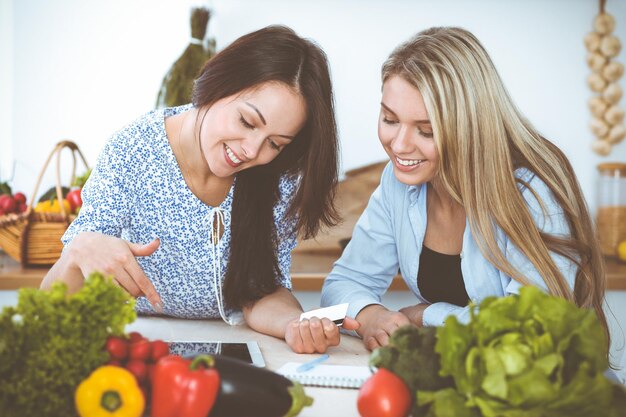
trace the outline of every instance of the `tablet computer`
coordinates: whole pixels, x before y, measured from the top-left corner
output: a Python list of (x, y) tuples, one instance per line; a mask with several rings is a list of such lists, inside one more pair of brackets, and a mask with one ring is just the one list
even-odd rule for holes
[(265, 367), (265, 363), (258, 345), (257, 341), (237, 342), (205, 341), (172, 341), (168, 342), (170, 349), (170, 353), (184, 357), (192, 357), (201, 354), (222, 355), (241, 360), (258, 367)]

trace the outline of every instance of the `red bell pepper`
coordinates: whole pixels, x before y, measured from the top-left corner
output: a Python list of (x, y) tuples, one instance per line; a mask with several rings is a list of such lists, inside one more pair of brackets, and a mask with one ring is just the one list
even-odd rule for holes
[[(214, 368), (214, 358), (207, 355), (199, 355), (191, 361), (174, 355), (162, 357), (155, 365), (152, 376), (152, 392), (151, 417), (206, 417), (214, 405), (220, 386), (220, 376)], [(200, 366), (206, 364), (206, 368)]]

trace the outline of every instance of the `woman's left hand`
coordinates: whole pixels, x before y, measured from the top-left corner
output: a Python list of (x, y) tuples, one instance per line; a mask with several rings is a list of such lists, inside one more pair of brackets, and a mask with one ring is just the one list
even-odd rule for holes
[(419, 327), (423, 327), (423, 314), (425, 309), (430, 306), (430, 304), (422, 303), (416, 305), (405, 307), (398, 311), (402, 313), (407, 316), (411, 323)]
[[(288, 323), (285, 333), (285, 340), (294, 352), (299, 353), (324, 353), (329, 347), (338, 345), (340, 342), (340, 331), (337, 325), (327, 318), (314, 318), (301, 320), (295, 319)], [(343, 323), (343, 328), (347, 330), (355, 330), (359, 327), (359, 323), (352, 318), (346, 317)]]

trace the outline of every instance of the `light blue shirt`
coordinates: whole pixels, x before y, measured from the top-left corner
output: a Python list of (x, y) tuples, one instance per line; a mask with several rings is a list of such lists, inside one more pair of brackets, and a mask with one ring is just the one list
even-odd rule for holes
[[(420, 294), (417, 282), (420, 255), (427, 225), (427, 184), (409, 186), (397, 180), (390, 162), (384, 169), (380, 184), (371, 197), (368, 205), (356, 225), (350, 242), (325, 281), (322, 292), (322, 307), (349, 302), (348, 316), (355, 317), (365, 307), (372, 304), (381, 304), (381, 295), (385, 293), (399, 269), (406, 284), (417, 298), (415, 303), (428, 303)], [(465, 288), (472, 302), (479, 303), (488, 296), (502, 296), (518, 293), (522, 285), (494, 267), (482, 254), (470, 230), (470, 226), (466, 222), (461, 255), (461, 267)], [(520, 184), (519, 189), (539, 230), (548, 234), (562, 237), (569, 236), (569, 228), (565, 215), (547, 186), (538, 176), (523, 167), (515, 171), (515, 176), (529, 185), (543, 203), (545, 212), (531, 190)], [(547, 291), (547, 286), (537, 270), (500, 229), (496, 227), (498, 243), (508, 261), (534, 285)], [(441, 326), (449, 315), (455, 315), (465, 324), (469, 319), (469, 307), (461, 307), (443, 302), (435, 302), (425, 309), (423, 316), (424, 326)], [(564, 256), (551, 252), (552, 258), (573, 290), (578, 267)]]

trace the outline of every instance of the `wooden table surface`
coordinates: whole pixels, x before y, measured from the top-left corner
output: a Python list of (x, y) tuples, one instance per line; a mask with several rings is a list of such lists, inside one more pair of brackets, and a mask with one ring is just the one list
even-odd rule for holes
[[(329, 254), (313, 254), (298, 252), (292, 255), (292, 282), (294, 290), (301, 291), (320, 291), (324, 280), (332, 268), (337, 255)], [(34, 267), (22, 268), (19, 263), (8, 257), (4, 252), (0, 252), (0, 290), (6, 290), (24, 287), (38, 287), (43, 277), (48, 271), (49, 267)], [(606, 258), (608, 290), (626, 290), (626, 264), (611, 258)], [(408, 290), (401, 277), (396, 275), (389, 290)]]

